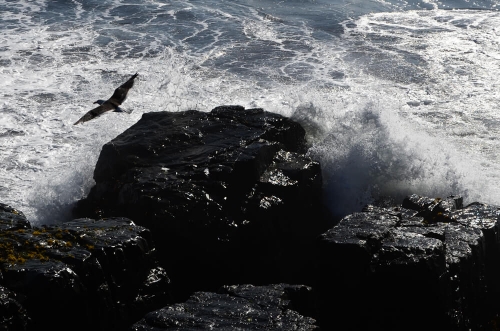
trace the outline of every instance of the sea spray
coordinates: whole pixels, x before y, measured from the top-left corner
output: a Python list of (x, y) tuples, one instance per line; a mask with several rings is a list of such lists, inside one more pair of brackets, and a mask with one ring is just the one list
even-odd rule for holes
[(342, 117), (337, 117), (327, 136), (313, 145), (309, 152), (311, 156), (320, 160), (323, 168), (325, 186), (326, 202), (336, 216), (340, 217), (352, 212), (359, 211), (365, 205), (381, 199), (389, 198), (400, 202), (406, 195), (416, 192), (430, 196), (447, 196), (458, 192), (464, 195), (468, 192), (463, 182), (464, 175), (454, 165), (452, 159), (456, 156), (442, 145), (439, 139), (429, 136), (424, 132), (413, 131), (409, 124), (395, 112), (384, 107), (390, 107), (390, 103), (371, 100), (365, 106), (356, 111), (348, 112)]

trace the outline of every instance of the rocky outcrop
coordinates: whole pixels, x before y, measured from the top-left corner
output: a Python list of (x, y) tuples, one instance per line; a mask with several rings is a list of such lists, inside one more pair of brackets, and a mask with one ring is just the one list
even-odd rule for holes
[(22, 213), (6, 205), (0, 205), (0, 310), (1, 314), (0, 327), (6, 330), (29, 330), (38, 329), (65, 330), (69, 328), (73, 330), (117, 330), (129, 325), (141, 317), (145, 312), (159, 307), (170, 301), (169, 280), (164, 270), (157, 265), (154, 248), (149, 230), (123, 218), (104, 219), (97, 221), (90, 219), (79, 219), (58, 225), (32, 228)]
[(225, 284), (243, 283), (266, 284), (276, 282), (311, 283), (312, 253), (315, 237), (326, 229), (321, 204), (321, 170), (319, 164), (301, 153), (305, 146), (305, 132), (299, 124), (281, 116), (258, 109), (247, 109), (237, 106), (217, 107), (209, 113), (197, 111), (146, 113), (139, 122), (104, 146), (94, 173), (95, 185), (86, 199), (80, 201), (75, 211), (76, 217), (126, 217), (151, 230), (161, 255), (161, 260), (171, 277), (180, 297), (185, 297), (196, 290), (215, 290)]
[[(463, 208), (461, 198), (434, 199), (412, 195), (404, 200), (402, 206), (387, 208), (368, 206), (363, 212), (350, 215), (341, 220), (339, 224), (321, 236), (320, 247), (319, 280), (317, 286), (322, 327), (346, 330), (361, 330), (367, 328), (391, 330), (466, 330), (483, 328), (490, 323), (498, 310), (497, 297), (499, 293), (500, 247), (499, 230), (500, 208), (475, 202)], [(333, 311), (338, 318), (330, 318)]]
[(244, 285), (236, 286), (225, 286), (216, 293), (204, 292), (198, 292), (192, 295), (186, 302), (168, 306), (156, 311), (149, 313), (141, 320), (132, 326), (131, 330), (138, 331), (182, 330), (287, 330), (308, 331), (317, 329), (314, 319), (304, 316), (296, 311), (302, 307), (310, 305), (313, 300), (311, 293), (311, 289), (305, 286), (280, 285), (262, 286)]
[[(321, 168), (304, 154), (304, 130), (296, 123), (281, 116), (255, 109), (230, 106), (216, 108), (210, 112), (146, 113), (139, 122), (104, 146), (94, 173), (96, 183), (87, 198), (79, 202), (75, 209), (76, 219), (62, 224), (33, 228), (20, 211), (0, 204), (0, 314), (0, 328), (11, 330), (31, 330), (36, 329), (115, 330), (127, 328), (134, 323), (133, 330), (192, 329), (290, 329), (359, 330), (365, 329), (404, 330), (459, 330), (496, 328), (500, 307), (496, 299), (500, 293), (500, 208), (479, 203), (464, 206), (461, 197), (437, 199), (411, 195), (398, 206), (367, 206), (362, 212), (348, 215), (329, 231), (321, 197)], [(310, 287), (283, 283), (312, 285), (316, 294), (313, 301)], [(165, 270), (172, 278), (171, 286)]]

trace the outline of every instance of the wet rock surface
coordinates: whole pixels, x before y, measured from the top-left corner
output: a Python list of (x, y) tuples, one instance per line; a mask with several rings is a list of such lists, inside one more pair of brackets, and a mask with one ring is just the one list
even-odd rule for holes
[[(367, 328), (397, 330), (452, 330), (491, 329), (495, 313), (498, 309), (497, 298), (499, 294), (498, 281), (500, 262), (500, 244), (499, 233), (500, 207), (477, 203), (463, 207), (461, 197), (435, 199), (413, 195), (406, 198), (401, 206), (386, 208), (367, 206), (363, 212), (347, 216), (337, 225), (322, 235), (320, 239), (319, 280), (316, 289), (319, 294), (320, 319), (323, 323), (321, 327), (360, 330)], [(336, 310), (337, 319), (328, 318)]]
[(321, 166), (303, 154), (305, 145), (304, 130), (299, 124), (281, 116), (258, 109), (247, 109), (237, 106), (223, 106), (206, 113), (197, 111), (148, 113), (137, 123), (103, 147), (94, 174), (96, 184), (86, 199), (80, 201), (75, 211), (77, 217), (126, 217), (141, 225), (151, 229), (163, 263), (178, 291), (177, 298), (187, 298), (193, 291), (202, 290), (216, 291), (221, 285), (240, 283), (267, 284), (276, 282), (311, 283), (312, 253), (316, 236), (326, 229), (321, 202)]
[(228, 106), (216, 108), (211, 112), (148, 113), (135, 125), (104, 146), (94, 173), (96, 184), (87, 198), (79, 202), (75, 209), (76, 219), (62, 224), (32, 227), (21, 212), (0, 203), (0, 330), (64, 329), (83, 330), (139, 330), (249, 329), (312, 330), (319, 326), (325, 330), (360, 330), (367, 329), (402, 330), (499, 330), (500, 260), (499, 207), (478, 203), (465, 206), (458, 195), (443, 199), (411, 195), (398, 206), (368, 206), (361, 212), (347, 216), (328, 231), (328, 215), (322, 206), (320, 165), (304, 155), (304, 131), (296, 122), (262, 110)]
[(79, 219), (58, 225), (39, 227), (31, 227), (22, 213), (5, 205), (0, 205), (0, 223), (2, 227), (0, 231), (0, 310), (2, 317), (0, 327), (6, 330), (28, 330), (39, 329), (66, 330), (70, 324), (72, 330), (117, 330), (129, 325), (139, 318), (146, 312), (169, 301), (169, 280), (164, 270), (157, 265), (154, 248), (149, 230), (136, 225), (128, 219), (116, 218), (96, 221), (91, 219)]
[(156, 311), (149, 313), (141, 320), (132, 326), (131, 330), (138, 331), (177, 330), (293, 330), (302, 331), (318, 329), (314, 319), (302, 315), (296, 311), (304, 306), (308, 306), (313, 300), (310, 288), (305, 286), (292, 286), (284, 284), (265, 286), (242, 285), (238, 286), (225, 286), (216, 293), (204, 292), (198, 292), (192, 295), (186, 302), (168, 306)]

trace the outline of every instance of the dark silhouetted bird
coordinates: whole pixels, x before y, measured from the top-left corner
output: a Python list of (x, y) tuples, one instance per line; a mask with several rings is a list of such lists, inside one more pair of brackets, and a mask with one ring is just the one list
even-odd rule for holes
[(88, 121), (95, 118), (108, 111), (112, 110), (116, 112), (124, 112), (119, 106), (125, 101), (129, 89), (133, 87), (134, 79), (139, 75), (136, 72), (130, 79), (115, 90), (111, 98), (107, 100), (97, 100), (95, 103), (99, 104), (99, 106), (89, 111), (82, 117), (78, 121), (74, 123), (74, 125)]

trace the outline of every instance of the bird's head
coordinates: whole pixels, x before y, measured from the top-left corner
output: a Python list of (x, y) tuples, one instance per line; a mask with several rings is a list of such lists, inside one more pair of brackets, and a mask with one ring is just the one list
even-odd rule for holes
[(106, 100), (104, 100), (98, 100), (93, 103), (96, 104), (102, 105), (105, 101)]

